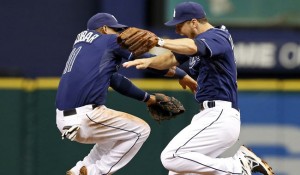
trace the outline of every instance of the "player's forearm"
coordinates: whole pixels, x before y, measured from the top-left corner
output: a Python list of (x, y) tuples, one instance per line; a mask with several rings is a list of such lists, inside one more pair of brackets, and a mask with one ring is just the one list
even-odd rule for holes
[(174, 66), (177, 66), (178, 64), (178, 63), (174, 55), (172, 54), (174, 53), (169, 52), (168, 53), (162, 54), (152, 58), (148, 58), (152, 60), (151, 61), (149, 65), (149, 67), (160, 70), (168, 69)]
[(168, 72), (163, 76), (167, 77), (171, 77), (181, 79), (188, 74), (183, 70), (178, 67), (174, 66), (175, 67), (169, 68)]
[(170, 50), (177, 53), (187, 55), (192, 55), (196, 53), (197, 51), (197, 46), (195, 44), (194, 40), (188, 38), (185, 38), (181, 39), (164, 39), (164, 43), (162, 47)]
[(134, 85), (131, 81), (121, 74), (115, 73), (111, 76), (110, 81), (110, 86), (116, 91), (126, 96), (137, 100), (146, 102), (149, 100), (150, 96), (148, 93)]

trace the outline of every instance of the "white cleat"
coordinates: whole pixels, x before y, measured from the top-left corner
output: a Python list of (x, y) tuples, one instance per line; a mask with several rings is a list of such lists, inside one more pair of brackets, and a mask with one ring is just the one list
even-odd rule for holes
[[(253, 153), (251, 150), (244, 146), (241, 146), (238, 151), (239, 157), (241, 161), (244, 170), (245, 167), (245, 173), (243, 172), (245, 175), (251, 175), (251, 172), (258, 172), (263, 174), (264, 175), (274, 175), (274, 172), (273, 172), (271, 167), (268, 164), (268, 163), (263, 160)], [(240, 155), (242, 152), (243, 156)], [(247, 162), (248, 166), (245, 165)], [(250, 168), (250, 172), (249, 170)]]
[(251, 169), (249, 165), (248, 160), (247, 160), (242, 152), (243, 151), (238, 150), (234, 157), (237, 157), (234, 159), (238, 158), (239, 159), (242, 166), (242, 174), (240, 175), (251, 175), (252, 173), (251, 174)]

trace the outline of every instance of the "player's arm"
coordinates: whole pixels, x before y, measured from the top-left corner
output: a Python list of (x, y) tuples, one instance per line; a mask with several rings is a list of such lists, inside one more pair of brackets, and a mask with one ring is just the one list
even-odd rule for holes
[(138, 59), (131, 61), (130, 61), (123, 63), (123, 66), (127, 68), (134, 66), (138, 69), (141, 69), (152, 68), (160, 70), (168, 69), (174, 66), (180, 65), (179, 64), (179, 63), (172, 52), (168, 52), (154, 57), (148, 58)]
[(198, 86), (196, 81), (191, 77), (183, 70), (178, 67), (174, 66), (168, 70), (168, 73), (164, 76), (169, 77), (178, 78), (178, 81), (180, 85), (181, 85), (183, 89), (186, 89), (188, 87), (194, 94), (196, 91)]
[[(180, 80), (185, 79), (183, 78), (188, 74), (185, 71), (175, 66), (174, 66), (167, 69), (161, 69), (161, 70), (153, 68), (148, 67), (147, 69), (157, 74), (162, 76), (169, 77), (178, 78)], [(118, 49), (118, 54), (126, 58), (130, 58), (128, 59), (130, 60), (135, 58), (128, 56), (130, 55), (128, 51), (129, 50), (121, 49), (121, 47), (119, 51)], [(149, 58), (147, 59), (157, 56), (148, 52), (143, 54), (139, 57), (144, 58)], [(186, 89), (184, 85), (183, 84), (185, 83), (180, 83), (184, 89)], [(188, 86), (191, 88), (192, 92), (193, 91), (193, 87)], [(185, 78), (186, 80), (187, 78), (187, 77)]]
[(167, 49), (179, 54), (189, 55), (193, 55), (197, 53), (197, 47), (193, 39), (185, 38), (181, 38), (183, 39), (163, 39), (163, 43), (160, 47)]
[[(177, 75), (181, 75), (181, 77), (179, 77), (179, 83), (185, 90), (187, 86), (194, 93), (196, 92), (197, 86), (197, 82), (187, 74), (182, 73), (180, 69), (176, 69), (175, 67), (174, 73), (172, 73), (172, 68), (173, 70), (175, 66), (179, 64), (179, 63), (172, 52), (169, 52), (164, 54), (149, 58), (139, 59), (134, 60), (123, 63), (123, 66), (127, 68), (132, 66), (136, 66), (137, 69), (141, 69), (152, 68), (160, 70), (168, 69), (169, 70), (168, 74), (173, 74), (177, 71)], [(168, 75), (171, 76), (175, 76), (173, 75)]]
[(137, 87), (128, 79), (124, 76), (118, 73), (115, 73), (111, 76), (110, 81), (110, 87), (121, 94), (126, 96), (137, 100), (140, 101), (146, 102), (148, 106), (156, 102), (155, 100), (155, 96), (148, 93)]
[(157, 74), (162, 75), (165, 77), (174, 78), (178, 79), (179, 84), (181, 85), (183, 89), (186, 89), (187, 87), (194, 93), (196, 92), (197, 86), (197, 82), (191, 77), (183, 70), (178, 67), (174, 66), (166, 70), (159, 70), (151, 68), (148, 68), (148, 69)]
[(148, 68), (146, 69), (158, 75), (170, 78), (174, 78), (181, 79), (188, 74), (185, 71), (178, 67), (174, 66), (168, 69), (160, 70), (152, 68)]

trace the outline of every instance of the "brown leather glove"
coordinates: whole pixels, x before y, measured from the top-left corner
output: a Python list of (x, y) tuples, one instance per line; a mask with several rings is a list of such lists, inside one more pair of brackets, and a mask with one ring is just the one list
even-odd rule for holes
[(156, 103), (152, 104), (153, 105), (148, 106), (148, 109), (152, 118), (157, 121), (159, 122), (165, 120), (169, 120), (176, 117), (180, 114), (184, 113), (185, 112), (185, 108), (184, 107), (181, 103), (180, 101), (173, 97), (166, 96), (165, 94), (157, 93), (156, 94), (152, 94), (156, 96)]
[(129, 27), (121, 33), (119, 35), (117, 38), (117, 41), (119, 45), (123, 48), (127, 49), (132, 52), (135, 57), (137, 57), (147, 52), (158, 44), (158, 42), (159, 38), (153, 33), (147, 30), (145, 30), (133, 27)]

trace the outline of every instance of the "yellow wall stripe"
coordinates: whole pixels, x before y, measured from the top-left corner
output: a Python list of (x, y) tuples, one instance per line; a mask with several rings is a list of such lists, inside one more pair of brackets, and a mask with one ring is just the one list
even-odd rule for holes
[(239, 90), (244, 91), (257, 91), (255, 90), (264, 91), (300, 91), (300, 79), (276, 79), (251, 79), (244, 80), (246, 79), (240, 79), (242, 80), (238, 80), (238, 86)]
[[(238, 81), (239, 91), (300, 91), (300, 79), (239, 79)], [(27, 91), (40, 90), (56, 90), (58, 86), (59, 82), (59, 77), (41, 77), (36, 79), (16, 78), (0, 78), (0, 89), (23, 90)], [(139, 87), (146, 90), (183, 90), (179, 84), (177, 80), (171, 79), (131, 79), (134, 84)]]

